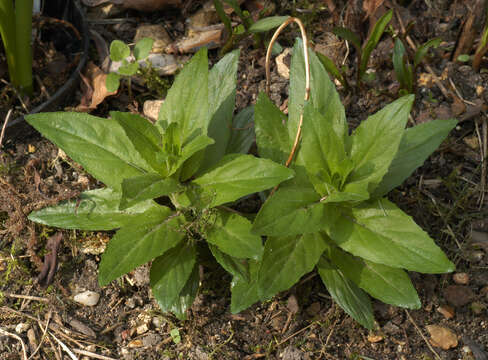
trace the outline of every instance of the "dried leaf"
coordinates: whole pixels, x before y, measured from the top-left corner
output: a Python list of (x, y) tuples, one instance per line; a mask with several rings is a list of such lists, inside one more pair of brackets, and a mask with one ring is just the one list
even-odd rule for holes
[(364, 18), (365, 19), (366, 19), (370, 17), (376, 12), (377, 8), (381, 6), (385, 0), (365, 0), (363, 3), (363, 10), (364, 10), (366, 14)]
[(113, 95), (117, 92), (109, 92), (106, 87), (105, 82), (107, 75), (97, 66), (92, 62), (88, 62), (86, 73), (85, 75), (80, 74), (83, 81), (82, 83), (83, 93), (80, 103), (76, 108), (76, 111), (81, 111), (88, 112), (96, 108), (107, 96)]

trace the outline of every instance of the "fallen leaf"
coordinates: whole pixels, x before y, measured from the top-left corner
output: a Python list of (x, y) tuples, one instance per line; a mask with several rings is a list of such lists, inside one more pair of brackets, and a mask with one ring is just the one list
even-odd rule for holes
[(454, 317), (455, 313), (455, 311), (453, 307), (448, 305), (442, 305), (437, 308), (437, 310), (438, 312), (443, 315), (446, 319), (450, 319)]
[(82, 81), (83, 94), (80, 103), (76, 108), (76, 111), (82, 111), (87, 112), (94, 109), (108, 96), (116, 94), (116, 91), (112, 92), (108, 91), (105, 83), (107, 75), (97, 66), (92, 62), (88, 62), (86, 73), (85, 75), (80, 74)]
[(439, 347), (445, 350), (456, 347), (458, 343), (457, 335), (451, 330), (445, 327), (437, 325), (428, 325), (426, 327), (431, 337), (431, 344), (434, 346)]
[(364, 10), (366, 14), (364, 18), (364, 20), (365, 20), (374, 14), (379, 6), (381, 6), (385, 0), (365, 0), (363, 3), (363, 10)]

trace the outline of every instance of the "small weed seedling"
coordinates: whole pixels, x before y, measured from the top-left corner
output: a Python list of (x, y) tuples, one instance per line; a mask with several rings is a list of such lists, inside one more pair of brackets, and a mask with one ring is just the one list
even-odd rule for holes
[[(368, 294), (388, 304), (415, 309), (421, 306), (417, 293), (404, 269), (427, 273), (453, 272), (454, 266), (429, 236), (407, 215), (385, 197), (388, 192), (403, 182), (438, 146), (456, 124), (456, 120), (437, 120), (404, 130), (414, 97), (410, 95), (402, 97), (368, 118), (350, 136), (343, 106), (337, 92), (321, 62), (311, 50), (304, 51), (302, 40), (296, 42), (293, 52), (290, 73), (290, 86), (288, 116), (284, 115), (270, 100), (264, 92), (259, 95), (255, 108), (255, 128), (259, 155), (281, 163), (286, 162), (295, 172), (295, 177), (281, 184), (279, 188), (271, 193), (257, 215), (253, 224), (254, 233), (267, 236), (262, 261), (251, 269), (251, 281), (247, 283), (248, 292), (240, 291), (243, 302), (251, 303), (257, 299), (267, 299), (295, 284), (302, 276), (316, 268), (323, 282), (333, 298), (342, 308), (362, 325), (371, 329), (374, 324), (372, 308)], [(290, 149), (297, 149), (296, 156), (290, 155)]]
[(103, 286), (141, 265), (151, 261), (150, 282), (153, 293), (162, 310), (172, 312), (180, 319), (184, 318), (195, 297), (199, 287), (199, 257), (210, 250), (217, 262), (234, 277), (234, 281), (249, 281), (256, 264), (262, 257), (263, 247), (261, 237), (251, 233), (252, 224), (247, 218), (224, 204), (230, 204), (244, 196), (271, 188), (293, 176), (293, 171), (268, 159), (262, 159), (246, 154), (254, 139), (249, 131), (232, 131), (232, 128), (246, 129), (253, 112), (246, 108), (232, 121), (235, 100), (238, 51), (231, 52), (219, 61), (209, 72), (206, 48), (202, 49), (194, 56), (177, 77), (166, 98), (155, 125), (135, 114), (111, 111), (111, 118), (105, 119), (81, 113), (46, 113), (27, 116), (27, 121), (45, 136), (61, 148), (88, 172), (105, 184), (106, 188), (84, 192), (78, 201), (71, 201), (30, 213), (29, 218), (34, 221), (56, 227), (87, 230), (105, 230), (118, 229), (103, 254), (99, 270), (99, 283)]
[(110, 60), (123, 63), (121, 65), (116, 72), (111, 72), (107, 75), (106, 84), (107, 90), (111, 92), (117, 91), (120, 85), (121, 76), (127, 78), (128, 82), (129, 97), (132, 98), (131, 81), (131, 77), (137, 74), (139, 69), (139, 62), (147, 59), (152, 48), (153, 40), (147, 37), (139, 40), (135, 45), (133, 52), (134, 60), (131, 61), (126, 58), (130, 58), (131, 52), (129, 46), (120, 40), (113, 40), (110, 46)]

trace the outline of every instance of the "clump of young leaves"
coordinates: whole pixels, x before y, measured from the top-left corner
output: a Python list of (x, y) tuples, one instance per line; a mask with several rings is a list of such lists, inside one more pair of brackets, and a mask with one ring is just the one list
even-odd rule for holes
[(106, 78), (106, 86), (108, 91), (112, 92), (118, 90), (121, 78), (127, 78), (129, 82), (129, 91), (131, 91), (130, 82), (132, 76), (136, 75), (140, 67), (139, 62), (145, 60), (149, 55), (153, 45), (153, 39), (146, 37), (141, 39), (135, 44), (133, 52), (134, 60), (128, 60), (131, 54), (129, 46), (120, 40), (113, 40), (110, 46), (110, 60), (117, 62), (121, 62), (121, 65), (116, 72), (110, 72)]
[(98, 230), (118, 229), (103, 254), (99, 270), (99, 282), (102, 286), (141, 265), (151, 261), (150, 284), (155, 298), (163, 311), (170, 311), (180, 318), (184, 318), (196, 295), (199, 285), (199, 259), (210, 251), (218, 262), (237, 279), (250, 280), (250, 264), (261, 260), (263, 249), (261, 237), (251, 232), (251, 221), (225, 205), (233, 202), (244, 196), (271, 188), (293, 176), (293, 171), (268, 159), (262, 159), (246, 154), (254, 140), (248, 131), (232, 132), (232, 127), (244, 129), (252, 117), (252, 110), (245, 109), (232, 121), (235, 100), (238, 51), (230, 52), (209, 71), (206, 48), (198, 52), (177, 77), (164, 102), (155, 125), (136, 114), (111, 111), (109, 120), (81, 113), (46, 113), (27, 116), (27, 121), (84, 167), (86, 171), (105, 184), (106, 188), (84, 192), (77, 201), (70, 201), (31, 213), (29, 219), (40, 223), (67, 229)]
[(293, 145), (302, 110), (303, 114), (302, 137), (296, 158), (290, 166), (295, 170), (295, 178), (281, 184), (276, 192), (268, 197), (255, 219), (253, 229), (256, 234), (267, 236), (262, 262), (253, 269), (248, 287), (254, 290), (242, 302), (252, 303), (258, 299), (266, 299), (292, 286), (305, 274), (316, 268), (333, 299), (350, 315), (365, 327), (372, 328), (374, 324), (373, 312), (368, 294), (388, 304), (415, 309), (421, 306), (418, 296), (405, 270), (427, 273), (441, 273), (453, 271), (454, 266), (429, 236), (407, 215), (385, 197), (388, 192), (403, 182), (438, 146), (456, 124), (456, 120), (438, 120), (405, 129), (414, 96), (410, 95), (400, 98), (368, 118), (350, 135), (343, 106), (336, 90), (317, 56), (310, 50), (311, 87), (310, 101), (304, 102), (305, 78), (302, 44), (299, 40), (294, 47), (290, 72), (290, 87), (288, 117), (281, 112), (263, 92), (259, 95), (255, 108), (255, 124), (256, 138), (259, 155), (284, 164)]
[(409, 60), (409, 55), (405, 48), (403, 41), (398, 37), (396, 37), (393, 53), (393, 65), (396, 76), (401, 88), (399, 93), (402, 95), (415, 92), (415, 82), (417, 70), (418, 67), (427, 54), (430, 48), (435, 48), (439, 46), (441, 42), (441, 38), (435, 38), (426, 42), (418, 48), (414, 55), (413, 60)]

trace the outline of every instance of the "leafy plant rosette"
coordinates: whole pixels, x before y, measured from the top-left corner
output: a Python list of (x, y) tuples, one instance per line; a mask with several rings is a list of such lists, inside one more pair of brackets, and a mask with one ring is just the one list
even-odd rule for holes
[(109, 120), (81, 113), (47, 113), (27, 116), (27, 121), (108, 187), (84, 192), (78, 201), (70, 201), (31, 213), (28, 218), (39, 223), (67, 229), (98, 230), (118, 229), (103, 254), (99, 269), (99, 282), (102, 286), (141, 265), (151, 261), (150, 284), (155, 298), (163, 311), (170, 311), (182, 319), (193, 302), (199, 287), (199, 261), (208, 248), (218, 262), (237, 279), (250, 282), (250, 265), (261, 260), (263, 249), (261, 236), (251, 233), (251, 221), (226, 205), (250, 194), (271, 188), (293, 176), (293, 170), (269, 160), (246, 155), (253, 140), (247, 131), (235, 132), (232, 128), (245, 128), (252, 117), (252, 110), (246, 108), (232, 120), (234, 110), (238, 51), (228, 54), (208, 72), (207, 49), (202, 49), (194, 56), (177, 77), (164, 102), (155, 125), (138, 115), (120, 112), (111, 112)]
[[(369, 117), (350, 134), (340, 98), (325, 69), (313, 51), (308, 49), (310, 86), (306, 85), (306, 62), (303, 51), (303, 41), (297, 40), (293, 50), (290, 72), (290, 86), (288, 116), (284, 115), (270, 100), (264, 92), (259, 95), (255, 108), (255, 131), (259, 155), (279, 163), (290, 162), (289, 151), (297, 144), (294, 140), (297, 129), (301, 128), (301, 136), (296, 155), (290, 165), (295, 172), (295, 177), (281, 184), (278, 189), (270, 194), (257, 215), (253, 224), (254, 233), (267, 236), (262, 261), (253, 271), (247, 286), (254, 289), (242, 302), (247, 304), (268, 298), (294, 285), (302, 276), (316, 268), (323, 282), (334, 300), (351, 316), (367, 329), (374, 327), (374, 318), (369, 295), (386, 303), (412, 309), (420, 308), (421, 304), (418, 295), (405, 270), (427, 273), (441, 273), (454, 271), (454, 266), (430, 237), (411, 218), (385, 197), (389, 191), (402, 183), (440, 144), (456, 124), (455, 120), (438, 120), (405, 129), (414, 96), (408, 95), (400, 98)], [(310, 89), (309, 101), (304, 101), (306, 88)]]

